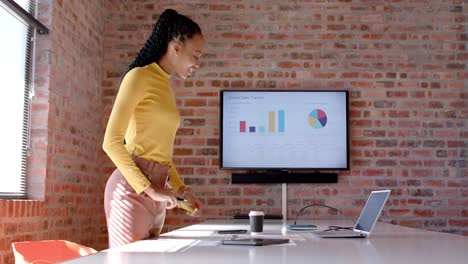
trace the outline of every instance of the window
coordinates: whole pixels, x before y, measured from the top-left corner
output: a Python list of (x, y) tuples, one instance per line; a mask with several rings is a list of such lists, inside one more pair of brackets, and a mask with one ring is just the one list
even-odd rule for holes
[(0, 44), (0, 67), (1, 81), (0, 87), (2, 94), (0, 101), (0, 121), (2, 125), (0, 130), (1, 146), (1, 161), (2, 165), (0, 191), (0, 198), (25, 198), (25, 190), (26, 163), (29, 146), (29, 128), (30, 100), (32, 96), (31, 82), (32, 52), (32, 43), (34, 32), (33, 27), (37, 27), (39, 22), (30, 15), (34, 12), (33, 0), (0, 0), (0, 33), (2, 37)]

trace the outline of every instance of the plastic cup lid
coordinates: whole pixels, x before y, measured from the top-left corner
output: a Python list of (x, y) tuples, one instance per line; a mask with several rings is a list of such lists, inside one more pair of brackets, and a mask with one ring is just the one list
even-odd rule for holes
[(264, 212), (262, 211), (250, 211), (249, 214), (249, 216), (257, 216), (261, 215), (264, 216)]

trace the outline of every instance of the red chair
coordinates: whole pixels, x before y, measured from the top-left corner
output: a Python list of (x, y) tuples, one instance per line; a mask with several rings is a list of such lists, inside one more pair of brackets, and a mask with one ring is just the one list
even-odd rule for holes
[(15, 264), (44, 264), (61, 262), (98, 252), (95, 249), (64, 240), (44, 240), (40, 241), (13, 242), (12, 247), (15, 259)]

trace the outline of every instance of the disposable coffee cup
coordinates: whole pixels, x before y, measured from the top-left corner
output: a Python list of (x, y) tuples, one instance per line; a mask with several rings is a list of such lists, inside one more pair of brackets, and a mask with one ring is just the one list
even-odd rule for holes
[(251, 234), (253, 234), (263, 232), (264, 212), (262, 211), (250, 211), (249, 214), (250, 228)]

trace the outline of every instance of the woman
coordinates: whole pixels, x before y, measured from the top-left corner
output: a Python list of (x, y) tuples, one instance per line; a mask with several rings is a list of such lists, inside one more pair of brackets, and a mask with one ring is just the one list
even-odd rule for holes
[(204, 39), (199, 26), (189, 18), (180, 14), (170, 8), (161, 14), (149, 38), (132, 63), (122, 82), (108, 122), (102, 147), (117, 167), (107, 182), (105, 192), (105, 210), (109, 234), (109, 248), (159, 235), (164, 222), (166, 209), (171, 209), (179, 205), (178, 200), (184, 200), (197, 210), (202, 204), (184, 185), (172, 161), (173, 146), (175, 135), (180, 123), (180, 117), (176, 107), (175, 99), (169, 81), (170, 75), (175, 74), (184, 79), (190, 76), (193, 71), (199, 67), (199, 61), (204, 45)]

